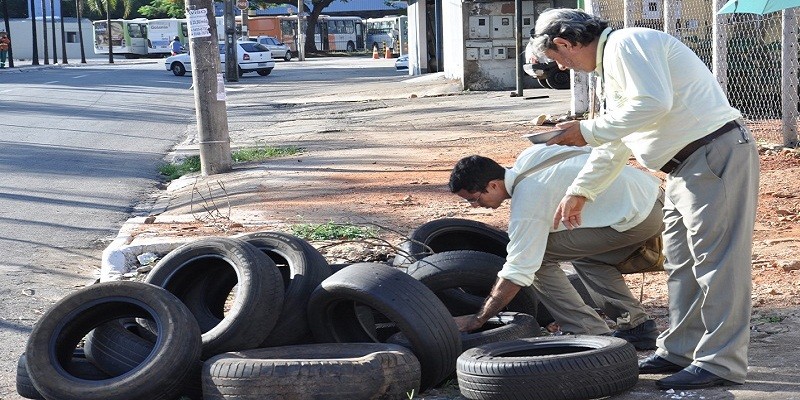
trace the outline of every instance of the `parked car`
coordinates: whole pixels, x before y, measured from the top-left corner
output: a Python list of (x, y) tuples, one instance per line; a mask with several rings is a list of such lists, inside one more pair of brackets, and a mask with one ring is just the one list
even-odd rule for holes
[(571, 85), (571, 80), (569, 71), (561, 70), (555, 61), (545, 60), (538, 60), (533, 53), (531, 42), (526, 45), (525, 56), (525, 64), (522, 66), (525, 73), (534, 78), (545, 88), (560, 89), (569, 89)]
[(408, 55), (403, 55), (398, 58), (395, 62), (395, 66), (397, 70), (407, 70), (409, 66), (409, 64)]
[[(248, 72), (257, 72), (260, 76), (265, 76), (269, 75), (275, 66), (275, 62), (269, 49), (263, 45), (253, 41), (239, 41), (237, 52), (239, 77)], [(191, 58), (188, 52), (165, 58), (165, 67), (167, 71), (172, 71), (175, 76), (183, 76), (187, 72), (191, 72)], [(225, 42), (219, 42), (219, 53), (223, 71), (225, 70)]]
[(275, 38), (271, 36), (259, 36), (253, 39), (257, 42), (267, 47), (272, 53), (274, 58), (281, 58), (289, 62), (292, 58), (292, 53), (289, 46), (279, 41)]

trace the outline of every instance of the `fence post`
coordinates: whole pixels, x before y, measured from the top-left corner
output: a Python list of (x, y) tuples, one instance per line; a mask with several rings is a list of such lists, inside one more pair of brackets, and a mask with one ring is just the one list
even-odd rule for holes
[(798, 41), (796, 13), (794, 8), (783, 10), (781, 19), (782, 23), (781, 56), (781, 89), (782, 125), (783, 142), (784, 146), (793, 147), (797, 145), (798, 141), (797, 127), (798, 105), (798, 64), (797, 45)]
[(727, 64), (728, 54), (727, 48), (728, 38), (726, 27), (723, 23), (723, 17), (716, 13), (724, 4), (724, 0), (713, 0), (711, 4), (712, 10), (712, 32), (713, 36), (712, 43), (712, 71), (725, 94), (728, 94)]

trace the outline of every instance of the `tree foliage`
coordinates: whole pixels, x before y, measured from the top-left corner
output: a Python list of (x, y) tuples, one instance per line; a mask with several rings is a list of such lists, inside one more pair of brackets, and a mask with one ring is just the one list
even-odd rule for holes
[(150, 3), (139, 8), (138, 11), (143, 17), (154, 19), (159, 18), (185, 18), (185, 4), (183, 0), (151, 0)]

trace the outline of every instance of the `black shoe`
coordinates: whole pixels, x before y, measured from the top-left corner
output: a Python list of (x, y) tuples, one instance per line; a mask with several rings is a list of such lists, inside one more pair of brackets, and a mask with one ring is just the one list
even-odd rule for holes
[(654, 354), (639, 361), (638, 365), (639, 369), (639, 374), (654, 374), (673, 373), (684, 370), (681, 366), (673, 363), (657, 355)]
[(715, 375), (714, 374), (694, 365), (690, 365), (682, 370), (668, 377), (656, 381), (656, 386), (661, 389), (665, 390), (669, 389), (686, 390), (706, 388), (718, 386), (741, 385), (741, 384), (724, 379)]
[(615, 330), (612, 334), (612, 336), (623, 339), (634, 345), (637, 350), (651, 350), (656, 349), (656, 340), (660, 333), (657, 328), (654, 320), (647, 320), (633, 328), (625, 330)]

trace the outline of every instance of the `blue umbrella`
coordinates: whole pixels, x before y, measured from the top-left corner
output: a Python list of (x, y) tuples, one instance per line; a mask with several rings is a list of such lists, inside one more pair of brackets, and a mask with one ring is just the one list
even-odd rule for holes
[(800, 6), (800, 0), (729, 0), (718, 12), (718, 14), (733, 13), (750, 13), (762, 15), (765, 14), (780, 11), (784, 9)]

